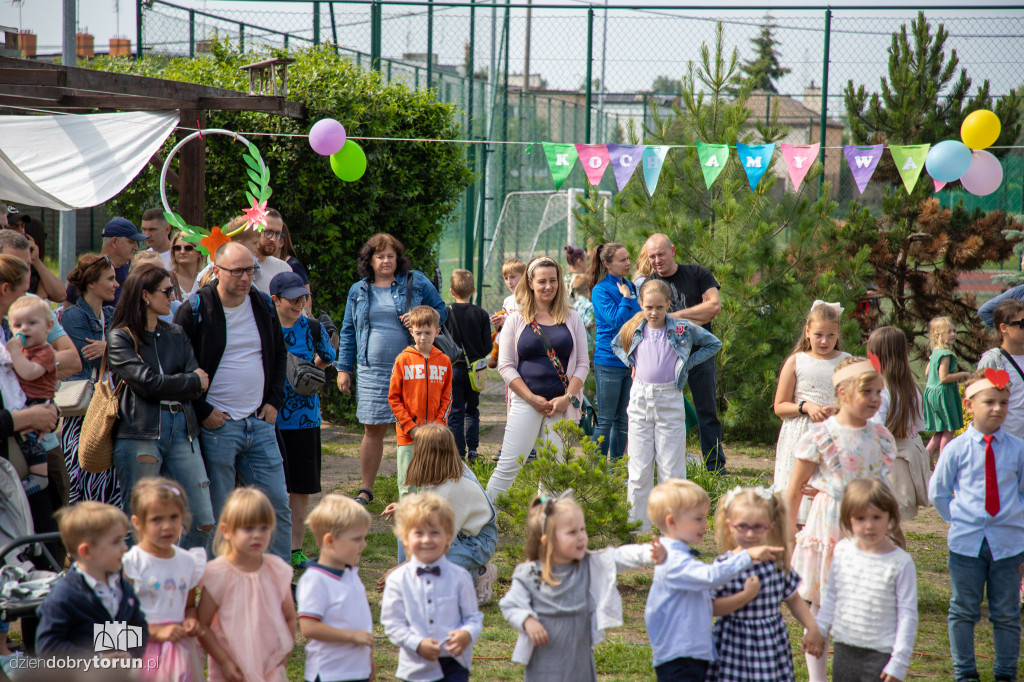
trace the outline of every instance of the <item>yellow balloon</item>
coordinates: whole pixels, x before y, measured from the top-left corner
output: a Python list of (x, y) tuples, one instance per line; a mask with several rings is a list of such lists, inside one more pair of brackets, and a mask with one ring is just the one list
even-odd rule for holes
[(998, 138), (1001, 130), (1001, 124), (998, 116), (989, 110), (977, 110), (968, 115), (963, 122), (961, 129), (961, 138), (965, 145), (974, 150), (984, 149), (994, 144)]

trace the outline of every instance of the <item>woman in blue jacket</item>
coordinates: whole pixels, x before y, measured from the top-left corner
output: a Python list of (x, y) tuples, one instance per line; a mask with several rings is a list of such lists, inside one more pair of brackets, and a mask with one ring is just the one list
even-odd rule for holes
[(594, 357), (598, 424), (593, 437), (602, 439), (600, 445), (602, 453), (618, 460), (623, 456), (627, 440), (627, 410), (632, 382), (630, 369), (618, 359), (612, 351), (611, 342), (622, 326), (640, 310), (635, 286), (630, 281), (630, 259), (626, 249), (621, 243), (609, 243), (598, 247), (592, 260), (589, 273), (592, 289), (591, 296), (597, 328)]

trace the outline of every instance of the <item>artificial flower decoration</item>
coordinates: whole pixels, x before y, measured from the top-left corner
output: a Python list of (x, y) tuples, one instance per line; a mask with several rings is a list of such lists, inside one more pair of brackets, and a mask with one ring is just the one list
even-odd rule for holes
[(998, 370), (991, 368), (985, 368), (985, 377), (999, 390), (1003, 390), (1008, 383), (1010, 378), (1009, 373), (1005, 370)]
[(243, 213), (247, 221), (242, 229), (262, 227), (266, 227), (266, 219), (268, 215), (267, 209), (267, 201), (258, 202), (256, 198), (252, 196), (252, 206), (244, 210)]
[(879, 357), (874, 353), (868, 350), (868, 359), (871, 365), (877, 372), (881, 372), (881, 365)]
[(209, 235), (200, 240), (200, 250), (206, 251), (204, 255), (212, 257), (220, 247), (232, 240), (229, 236), (224, 234), (219, 226), (214, 226)]

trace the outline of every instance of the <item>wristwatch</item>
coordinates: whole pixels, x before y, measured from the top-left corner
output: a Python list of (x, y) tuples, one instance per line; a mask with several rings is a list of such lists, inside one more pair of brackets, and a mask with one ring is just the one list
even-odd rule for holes
[(806, 415), (806, 413), (804, 409), (804, 406), (807, 401), (805, 400), (801, 400), (798, 404), (798, 413), (801, 415)]
[(567, 394), (571, 405), (575, 408), (580, 408), (580, 402), (578, 398), (574, 395)]

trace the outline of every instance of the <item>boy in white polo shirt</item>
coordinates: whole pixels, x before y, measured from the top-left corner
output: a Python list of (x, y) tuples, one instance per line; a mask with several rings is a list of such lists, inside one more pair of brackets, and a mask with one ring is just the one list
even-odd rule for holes
[(306, 647), (304, 679), (310, 682), (349, 682), (369, 680), (374, 675), (376, 667), (372, 656), (373, 622), (367, 597), (356, 566), (366, 545), (366, 535), (371, 526), (372, 518), (365, 508), (353, 499), (340, 494), (327, 494), (309, 514), (307, 523), (319, 547), (319, 558), (314, 562), (310, 562), (297, 587), (297, 608), (300, 632), (311, 640)]

